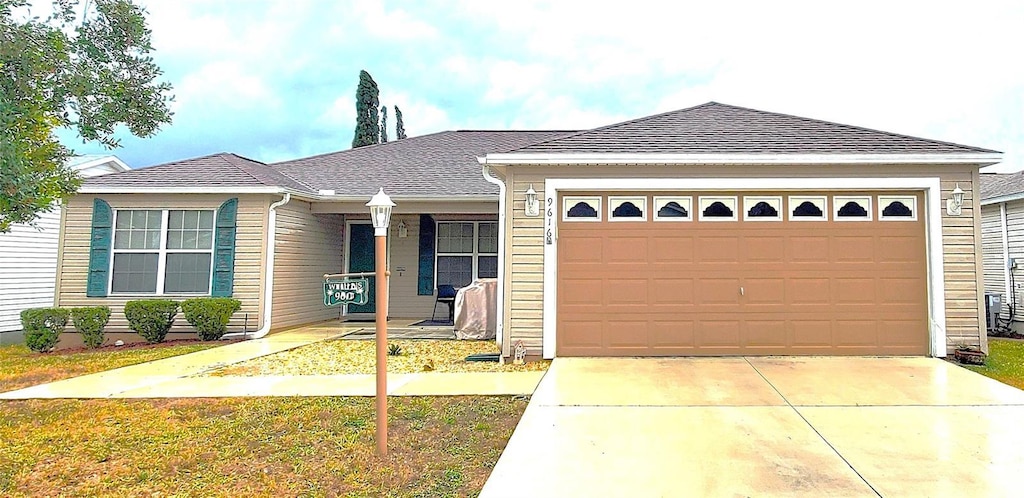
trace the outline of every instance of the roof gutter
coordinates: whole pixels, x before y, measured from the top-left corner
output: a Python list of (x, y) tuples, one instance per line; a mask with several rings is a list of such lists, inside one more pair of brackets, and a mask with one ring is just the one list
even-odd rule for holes
[(262, 328), (251, 334), (246, 332), (225, 334), (224, 338), (260, 339), (268, 334), (271, 327), (274, 274), (275, 266), (276, 232), (277, 208), (289, 203), (292, 197), (290, 193), (285, 193), (280, 201), (273, 203), (269, 206), (269, 230), (266, 249), (267, 258), (266, 267), (263, 273), (265, 279), (264, 294), (263, 298), (264, 308)]
[(498, 245), (499, 249), (497, 267), (497, 288), (496, 293), (498, 297), (496, 315), (496, 342), (503, 357), (505, 350), (503, 346), (504, 333), (504, 309), (505, 267), (505, 212), (506, 184), (500, 179), (491, 174), (490, 167), (486, 163), (484, 158), (480, 157), (478, 160), (482, 166), (482, 175), (487, 182), (497, 185), (499, 189), (498, 204)]
[(987, 166), (999, 163), (1002, 159), (1002, 153), (926, 154), (655, 154), (609, 153), (500, 153), (487, 155), (482, 160), (482, 164), (523, 165), (612, 165), (630, 164), (653, 165), (812, 165), (852, 164), (969, 164)]
[(1016, 193), (1008, 194), (1004, 195), (981, 200), (980, 202), (981, 206), (1015, 201), (1024, 199), (1024, 192), (1018, 192)]
[[(356, 202), (365, 203), (370, 194), (362, 195), (336, 195), (327, 193), (323, 190), (315, 194), (282, 187), (151, 187), (106, 186), (82, 186), (78, 192), (85, 194), (265, 194), (290, 195), (296, 198), (312, 201), (327, 202)], [(417, 202), (494, 202), (495, 195), (477, 194), (462, 196), (408, 196), (396, 195), (391, 197), (394, 201)]]

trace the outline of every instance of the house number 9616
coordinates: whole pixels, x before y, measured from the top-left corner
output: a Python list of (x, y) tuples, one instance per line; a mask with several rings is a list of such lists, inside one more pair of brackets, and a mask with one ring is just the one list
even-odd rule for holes
[(552, 228), (553, 208), (553, 198), (550, 197), (546, 199), (547, 208), (545, 214), (546, 221), (545, 232), (545, 245), (553, 245), (553, 232)]

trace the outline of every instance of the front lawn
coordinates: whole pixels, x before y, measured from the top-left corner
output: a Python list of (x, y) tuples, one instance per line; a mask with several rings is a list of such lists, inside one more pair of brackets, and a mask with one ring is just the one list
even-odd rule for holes
[(963, 365), (964, 367), (1017, 388), (1024, 389), (1024, 341), (993, 338), (989, 338), (989, 353), (984, 366)]
[[(319, 342), (287, 351), (242, 362), (215, 371), (212, 376), (306, 375), (375, 374), (376, 343), (372, 340), (354, 340), (338, 339)], [(494, 341), (442, 340), (392, 340), (389, 345), (401, 348), (401, 354), (387, 357), (389, 373), (443, 372), (481, 372), (544, 371), (550, 365), (551, 361), (533, 361), (523, 365), (501, 364), (494, 362), (468, 362), (464, 359), (471, 354), (498, 352)]]
[(389, 456), (382, 458), (375, 456), (374, 398), (321, 397), (317, 398), (247, 398), (143, 400), (37, 400), (0, 402), (0, 496), (163, 496), (476, 496), (484, 484), (527, 404), (523, 397), (414, 397), (390, 398)]
[(0, 392), (8, 391), (83, 375), (194, 352), (225, 344), (213, 342), (209, 343), (191, 342), (184, 344), (163, 344), (152, 346), (105, 347), (95, 350), (67, 352), (56, 351), (48, 353), (35, 353), (23, 345), (0, 346)]

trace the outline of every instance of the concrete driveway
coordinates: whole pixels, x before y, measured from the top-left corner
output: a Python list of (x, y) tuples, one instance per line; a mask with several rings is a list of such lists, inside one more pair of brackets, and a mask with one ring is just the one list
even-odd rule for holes
[(527, 496), (1017, 496), (1024, 487), (1024, 392), (940, 360), (927, 358), (721, 358), (623, 359), (557, 358), (545, 376), (483, 490), (481, 497)]

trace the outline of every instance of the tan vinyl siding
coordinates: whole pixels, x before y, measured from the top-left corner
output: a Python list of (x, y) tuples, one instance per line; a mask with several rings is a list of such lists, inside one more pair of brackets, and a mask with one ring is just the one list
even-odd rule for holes
[[(510, 285), (505, 328), (508, 332), (510, 344), (522, 339), (530, 355), (541, 354), (543, 306), (543, 217), (526, 218), (524, 208), (524, 194), (531, 184), (543, 199), (545, 178), (693, 178), (900, 177), (940, 177), (943, 203), (957, 184), (966, 192), (962, 215), (953, 218), (942, 211), (947, 341), (950, 348), (957, 343), (984, 345), (981, 317), (983, 311), (981, 294), (978, 289), (980, 278), (980, 231), (975, 229), (977, 188), (975, 184), (976, 168), (969, 166), (938, 166), (916, 165), (886, 166), (789, 166), (755, 167), (751, 166), (705, 167), (643, 166), (594, 166), (517, 166), (508, 168), (507, 173), (511, 201), (510, 216), (507, 223), (510, 250), (506, 268)], [(1020, 251), (1024, 256), (1024, 223), (1021, 223)], [(1019, 215), (1024, 222), (1024, 208)]]
[[(264, 257), (266, 215), (271, 197), (263, 195), (193, 194), (165, 195), (145, 194), (100, 194), (96, 195), (78, 195), (70, 199), (66, 207), (62, 239), (61, 256), (57, 277), (57, 305), (63, 307), (108, 305), (112, 310), (112, 316), (106, 330), (110, 332), (130, 332), (123, 315), (123, 305), (128, 300), (160, 297), (181, 300), (194, 296), (163, 295), (126, 295), (97, 298), (86, 297), (86, 286), (89, 258), (93, 198), (100, 198), (109, 203), (112, 209), (216, 209), (225, 201), (236, 196), (239, 200), (237, 220), (233, 297), (242, 301), (242, 309), (234, 315), (228, 331), (241, 331), (247, 313), (249, 330), (257, 330), (261, 324), (261, 281)], [(192, 332), (180, 313), (171, 332)]]
[[(389, 316), (399, 318), (430, 318), (435, 300), (435, 295), (418, 295), (419, 251), (420, 215), (393, 215), (391, 223), (389, 240), (391, 241), (389, 265), (392, 273), (389, 282), (390, 300)], [(397, 225), (404, 221), (408, 232), (406, 237), (399, 237)], [(447, 305), (438, 305), (438, 316), (447, 316)]]
[(271, 327), (275, 330), (340, 318), (340, 308), (323, 306), (323, 274), (340, 272), (343, 264), (344, 217), (334, 214), (312, 214), (309, 202), (294, 200), (277, 209), (275, 253)]

